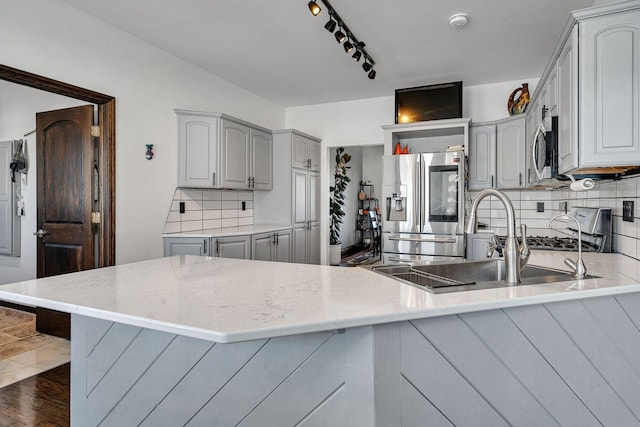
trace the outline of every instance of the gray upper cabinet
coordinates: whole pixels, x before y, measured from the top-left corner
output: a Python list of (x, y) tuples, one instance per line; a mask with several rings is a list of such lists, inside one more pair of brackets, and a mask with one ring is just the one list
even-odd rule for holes
[(640, 62), (640, 2), (631, 1), (603, 5), (574, 12), (565, 29), (562, 41), (557, 47), (530, 104), (537, 104), (539, 108), (528, 112), (531, 124), (540, 124), (542, 107), (547, 107), (549, 116), (558, 116), (558, 173), (563, 174), (593, 174), (614, 172), (623, 173), (626, 168), (640, 165)]
[(318, 141), (299, 134), (294, 133), (292, 137), (292, 166), (298, 168), (316, 171), (320, 171), (320, 145)]
[(558, 58), (556, 68), (558, 83), (558, 101), (557, 105), (558, 119), (558, 171), (562, 174), (568, 172), (578, 167), (578, 117), (577, 113), (578, 85), (577, 63), (578, 59), (578, 29), (576, 25), (571, 33)]
[(470, 134), (469, 147), (469, 190), (480, 190), (493, 187), (495, 186), (496, 172), (496, 128), (495, 124), (472, 124), (469, 129)]
[(609, 14), (580, 21), (579, 107), (580, 115), (580, 168), (612, 166), (640, 165), (640, 10), (636, 9), (625, 13)]
[(179, 187), (195, 187), (261, 190), (271, 190), (273, 177), (273, 145), (271, 131), (229, 116), (217, 113), (209, 113), (180, 110), (175, 110), (178, 117), (179, 178), (178, 183)]
[(221, 122), (221, 160), (220, 169), (221, 181), (220, 186), (224, 188), (237, 189), (251, 189), (249, 160), (250, 162), (250, 128), (236, 122), (222, 119)]
[(178, 122), (178, 157), (179, 161), (178, 170), (178, 187), (216, 187), (218, 156), (218, 116), (180, 110), (176, 110)]
[(252, 188), (255, 190), (271, 190), (273, 186), (273, 138), (271, 133), (257, 130), (251, 128), (250, 137), (250, 174), (252, 181)]
[(272, 190), (272, 158), (273, 146), (271, 132), (260, 130), (229, 120), (222, 119), (221, 155), (221, 187), (233, 189)]
[(521, 114), (498, 122), (496, 126), (497, 160), (497, 187), (507, 189), (521, 188), (525, 186), (525, 138), (526, 132), (525, 119), (525, 115)]

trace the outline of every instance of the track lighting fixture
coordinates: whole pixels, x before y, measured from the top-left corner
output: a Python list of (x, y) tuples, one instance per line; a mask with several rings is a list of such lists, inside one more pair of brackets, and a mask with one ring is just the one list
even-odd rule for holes
[(321, 12), (321, 8), (314, 0), (310, 0), (308, 4), (308, 7), (311, 13), (315, 16), (316, 16)]
[[(364, 56), (364, 62), (362, 66), (364, 70), (367, 74), (369, 79), (374, 79), (376, 75), (376, 71), (372, 68), (375, 64), (374, 60), (368, 53), (365, 48), (365, 43), (360, 41), (356, 38), (342, 19), (331, 5), (328, 0), (320, 0), (327, 9), (329, 16), (329, 20), (325, 23), (324, 28), (333, 34), (337, 42), (343, 45), (345, 52), (349, 54), (355, 50), (351, 58), (358, 63)], [(315, 0), (311, 0), (308, 4), (308, 8), (315, 17), (322, 11), (320, 6)], [(335, 31), (337, 26), (339, 30)]]
[(353, 44), (348, 40), (343, 44), (343, 47), (346, 53), (350, 53), (354, 48)]
[(331, 18), (330, 19), (325, 25), (324, 28), (328, 31), (332, 33), (334, 32), (337, 25), (337, 22)]

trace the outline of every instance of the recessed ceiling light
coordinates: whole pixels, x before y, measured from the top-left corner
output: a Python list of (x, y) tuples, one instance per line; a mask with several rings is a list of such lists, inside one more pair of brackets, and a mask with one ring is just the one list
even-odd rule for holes
[(449, 25), (454, 28), (460, 28), (466, 25), (468, 21), (468, 17), (466, 14), (462, 13), (452, 15), (449, 19)]

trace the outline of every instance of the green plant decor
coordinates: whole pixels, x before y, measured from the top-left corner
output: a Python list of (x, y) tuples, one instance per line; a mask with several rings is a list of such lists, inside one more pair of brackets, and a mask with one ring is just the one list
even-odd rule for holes
[(344, 152), (344, 148), (340, 147), (336, 149), (336, 163), (334, 175), (334, 185), (330, 187), (330, 245), (336, 245), (341, 244), (340, 237), (340, 228), (342, 220), (345, 215), (343, 208), (345, 201), (345, 192), (347, 185), (351, 180), (346, 174), (350, 168), (347, 164), (351, 158), (349, 154)]

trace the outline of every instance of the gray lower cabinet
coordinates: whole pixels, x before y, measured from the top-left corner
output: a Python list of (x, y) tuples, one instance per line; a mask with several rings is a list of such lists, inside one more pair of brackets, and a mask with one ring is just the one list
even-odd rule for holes
[(211, 239), (214, 246), (214, 256), (226, 258), (245, 259), (251, 259), (251, 235), (245, 235), (243, 236), (235, 236)]
[(242, 236), (234, 236), (215, 238), (189, 237), (164, 237), (164, 256), (183, 255), (209, 256), (242, 259), (251, 259), (251, 236), (244, 235)]
[(256, 260), (286, 262), (291, 262), (292, 237), (292, 232), (289, 228), (288, 230), (281, 230), (274, 232), (269, 232), (258, 234), (254, 234), (252, 237), (252, 259)]
[(164, 256), (183, 255), (205, 256), (210, 255), (210, 238), (180, 237), (164, 237)]
[(493, 233), (475, 233), (467, 235), (465, 259), (486, 259), (490, 253), (495, 239)]

